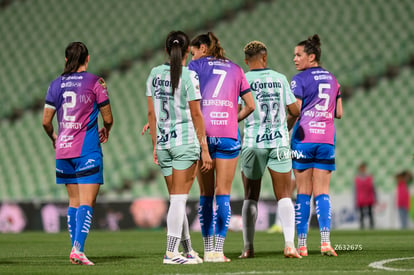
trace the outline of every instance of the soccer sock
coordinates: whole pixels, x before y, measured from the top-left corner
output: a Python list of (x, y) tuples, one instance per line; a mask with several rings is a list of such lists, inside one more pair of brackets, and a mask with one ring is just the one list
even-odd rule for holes
[(69, 233), (71, 240), (72, 248), (74, 245), (74, 243), (76, 234), (76, 218), (77, 208), (72, 207), (68, 207), (67, 214), (67, 224)]
[(302, 194), (297, 194), (296, 202), (295, 207), (295, 217), (296, 227), (298, 239), (298, 247), (307, 246), (306, 242), (307, 238), (308, 227), (310, 214), (310, 203), (311, 197), (310, 195)]
[(318, 220), (321, 237), (321, 243), (326, 242), (326, 243), (330, 243), (330, 238), (331, 216), (331, 204), (329, 195), (325, 194), (322, 194), (315, 197), (316, 208), (316, 212)]
[(231, 216), (230, 195), (216, 195), (216, 199), (217, 207), (215, 218), (216, 222), (215, 223), (215, 252), (222, 252), (223, 250), (224, 242), (227, 232)]
[(291, 198), (283, 198), (278, 201), (278, 207), (277, 209), (278, 213), (278, 217), (280, 217), (281, 222), (285, 241), (285, 245), (288, 247), (294, 247), (295, 225), (295, 213), (293, 204)]
[(177, 194), (173, 195), (170, 195), (170, 204), (167, 216), (167, 252), (171, 252), (178, 255), (178, 249), (180, 242), (182, 234), (183, 224), (184, 220), (186, 203), (188, 196), (187, 194)]
[(255, 230), (255, 226), (257, 218), (257, 201), (253, 200), (244, 200), (242, 208), (242, 214), (243, 234), (244, 248), (245, 250), (249, 250), (253, 249), (254, 238)]
[(85, 205), (80, 205), (77, 211), (76, 216), (76, 229), (74, 245), (78, 251), (83, 252), (84, 250), (84, 245), (89, 232), (92, 221), (93, 213), (93, 209), (91, 206)]
[(185, 213), (184, 217), (182, 233), (181, 240), (181, 244), (183, 248), (183, 252), (185, 253), (189, 252), (193, 250), (192, 247), (190, 233), (188, 219), (186, 214)]
[(214, 228), (213, 225), (213, 202), (214, 196), (200, 196), (200, 199), (198, 212), (200, 223), (203, 238), (204, 246), (204, 252), (210, 252), (214, 251), (214, 244), (213, 240), (214, 240), (213, 232)]

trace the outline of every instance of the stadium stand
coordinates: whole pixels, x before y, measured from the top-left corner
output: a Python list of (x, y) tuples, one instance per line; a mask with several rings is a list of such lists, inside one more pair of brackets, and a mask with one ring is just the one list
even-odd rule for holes
[[(379, 182), (380, 187), (390, 191), (393, 186), (393, 175), (401, 168), (407, 168), (412, 156), (413, 117), (408, 115), (410, 106), (414, 106), (409, 95), (409, 87), (414, 87), (413, 69), (404, 66), (414, 54), (413, 35), (406, 28), (413, 24), (414, 1), (406, 0), (337, 1), (332, 5), (323, 0), (308, 1), (305, 9), (301, 9), (303, 2), (299, 0), (283, 1), (262, 1), (248, 5), (251, 1), (182, 0), (178, 1), (77, 0), (67, 1), (40, 0), (36, 1), (12, 1), (0, 11), (0, 61), (0, 81), (2, 88), (0, 95), (0, 200), (61, 200), (66, 198), (65, 190), (54, 185), (54, 166), (53, 149), (41, 126), (42, 111), (38, 107), (43, 100), (49, 82), (61, 72), (63, 64), (63, 50), (69, 41), (84, 40), (91, 52), (90, 72), (110, 74), (107, 80), (115, 121), (110, 143), (104, 146), (105, 164), (105, 184), (101, 190), (107, 199), (129, 199), (146, 195), (167, 196), (164, 180), (152, 160), (151, 143), (148, 134), (143, 137), (139, 134), (146, 121), (145, 81), (151, 67), (164, 62), (163, 41), (167, 33), (173, 29), (189, 30), (191, 34), (212, 30), (217, 34), (228, 56), (244, 68), (242, 48), (248, 41), (256, 39), (265, 42), (269, 49), (269, 66), (287, 75), (289, 80), (296, 72), (292, 62), (294, 44), (314, 33), (321, 34), (323, 64), (336, 75), (343, 86), (355, 87), (353, 95), (344, 102), (344, 118), (338, 122), (337, 170), (332, 179), (332, 192), (341, 192), (351, 188), (355, 168), (361, 160), (366, 160)], [(243, 189), (238, 168), (233, 186), (234, 197), (243, 197)], [(362, 86), (366, 77), (376, 77), (378, 85), (368, 90)], [(384, 79), (390, 66), (401, 68), (401, 73), (392, 79)], [(271, 184), (263, 184), (262, 197), (273, 197)], [(199, 194), (195, 183), (190, 193), (193, 197)]]

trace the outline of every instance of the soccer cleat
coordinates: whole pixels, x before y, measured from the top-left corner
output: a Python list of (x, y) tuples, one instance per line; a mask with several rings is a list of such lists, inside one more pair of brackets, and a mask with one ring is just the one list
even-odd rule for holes
[(320, 249), (321, 247), (321, 253), (322, 255), (331, 256), (337, 256), (337, 254), (329, 243), (324, 242), (323, 244), (322, 242)]
[(283, 231), (282, 227), (278, 225), (274, 224), (267, 230), (267, 233), (271, 234), (278, 233), (282, 233)]
[(298, 248), (298, 252), (300, 256), (305, 257), (303, 256), (308, 256), (308, 251), (306, 246), (302, 246)]
[(215, 252), (204, 252), (204, 256), (203, 258), (204, 262), (214, 262), (215, 256)]
[(294, 247), (285, 247), (284, 252), (284, 256), (287, 258), (302, 258), (302, 257)]
[(164, 255), (163, 264), (197, 264), (197, 260), (188, 258), (185, 257), (180, 254), (172, 255), (166, 255), (168, 254)]
[(94, 265), (94, 263), (89, 260), (85, 255), (84, 253), (79, 251), (74, 247), (73, 247), (71, 252), (70, 255), (70, 259), (73, 264), (84, 265)]
[(196, 251), (192, 250), (192, 251), (185, 253), (184, 252), (184, 257), (188, 259), (192, 259), (196, 260), (197, 263), (200, 264), (198, 263), (203, 263), (203, 259), (200, 258), (198, 253)]
[(254, 258), (254, 250), (252, 249), (247, 249), (249, 250), (244, 250), (240, 256), (237, 258), (243, 259), (250, 258)]
[(230, 262), (231, 260), (225, 256), (223, 252), (215, 252), (214, 258), (213, 262)]

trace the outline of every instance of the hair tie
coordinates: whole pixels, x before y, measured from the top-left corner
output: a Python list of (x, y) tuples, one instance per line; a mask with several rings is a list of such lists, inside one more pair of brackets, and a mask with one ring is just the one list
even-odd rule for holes
[(174, 41), (173, 39), (173, 44), (179, 44), (179, 40), (175, 39)]

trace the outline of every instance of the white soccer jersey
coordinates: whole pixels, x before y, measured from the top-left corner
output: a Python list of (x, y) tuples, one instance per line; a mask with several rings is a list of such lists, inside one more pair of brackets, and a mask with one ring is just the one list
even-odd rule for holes
[(255, 111), (245, 119), (243, 146), (259, 148), (275, 148), (283, 146), (290, 146), (286, 117), (286, 106), (296, 102), (296, 99), (291, 91), (289, 83), (284, 75), (269, 69), (259, 69), (246, 72), (246, 77), (250, 85), (251, 90), (255, 103)]
[(191, 144), (199, 144), (192, 120), (188, 102), (201, 99), (198, 77), (196, 73), (187, 69), (187, 67), (183, 67), (180, 82), (173, 96), (170, 78), (170, 68), (169, 64), (163, 64), (152, 69), (147, 81), (147, 85), (146, 96), (152, 96), (156, 116), (157, 132), (157, 149), (168, 149), (177, 146)]

